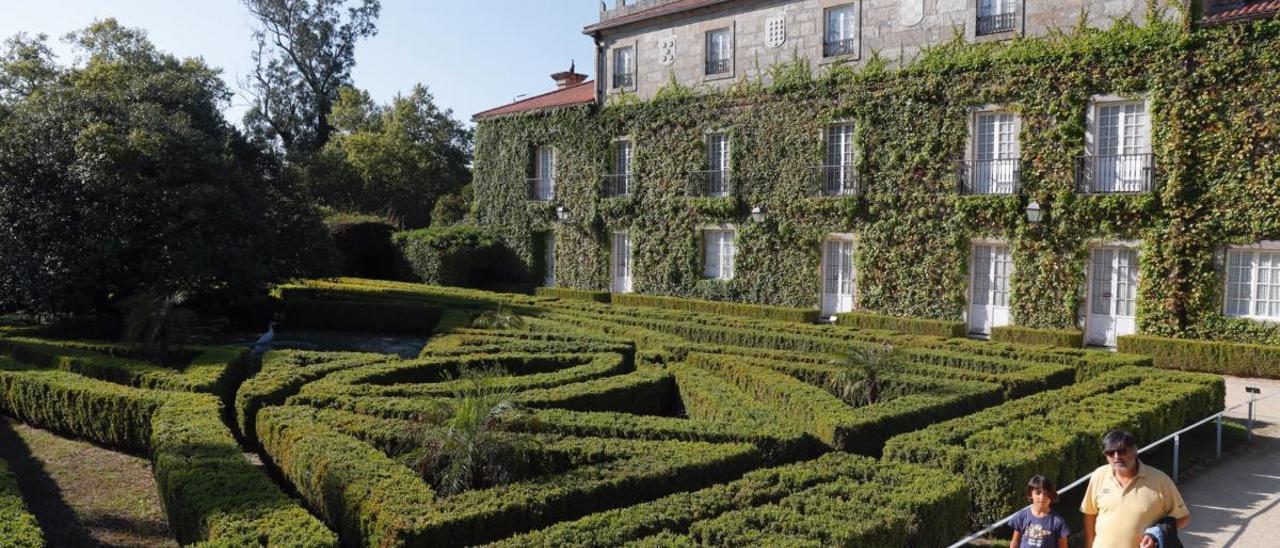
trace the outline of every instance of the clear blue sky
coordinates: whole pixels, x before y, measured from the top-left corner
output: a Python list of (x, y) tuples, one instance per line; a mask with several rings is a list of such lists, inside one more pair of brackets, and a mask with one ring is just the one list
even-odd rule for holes
[[(512, 101), (515, 95), (549, 90), (555, 86), (548, 75), (568, 68), (570, 60), (576, 60), (580, 72), (593, 75), (594, 47), (590, 38), (580, 30), (598, 19), (599, 0), (383, 0), (378, 35), (357, 46), (357, 65), (353, 75), (355, 86), (368, 90), (381, 103), (419, 83), (427, 85), (441, 107), (454, 109), (456, 117), (468, 123), (474, 113)], [(85, 27), (96, 18), (114, 17), (126, 26), (144, 28), (158, 48), (183, 57), (198, 56), (223, 71), (223, 78), (234, 91), (239, 89), (237, 82), (251, 71), (252, 23), (240, 0), (1, 0), (0, 37), (8, 37), (20, 31), (48, 34), (63, 63), (70, 62), (67, 46), (59, 40), (66, 32)], [(245, 101), (238, 97), (226, 113), (229, 120), (239, 125)]]

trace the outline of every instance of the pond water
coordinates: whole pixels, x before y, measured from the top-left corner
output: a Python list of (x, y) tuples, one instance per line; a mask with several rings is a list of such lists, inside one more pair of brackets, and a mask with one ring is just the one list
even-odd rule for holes
[[(396, 334), (345, 332), (298, 329), (277, 329), (273, 340), (265, 346), (268, 350), (289, 349), (328, 351), (348, 351), (395, 354), (405, 358), (416, 358), (427, 342), (427, 337)], [(260, 334), (240, 334), (228, 336), (225, 340), (212, 343), (239, 346), (253, 347)]]

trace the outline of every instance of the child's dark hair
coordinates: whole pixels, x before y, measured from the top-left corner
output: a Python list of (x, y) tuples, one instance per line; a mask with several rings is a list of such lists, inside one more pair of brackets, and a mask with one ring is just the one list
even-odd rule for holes
[(1026, 491), (1026, 495), (1029, 499), (1033, 491), (1038, 489), (1045, 493), (1049, 498), (1052, 503), (1058, 501), (1058, 494), (1057, 489), (1053, 481), (1041, 475), (1033, 475), (1028, 482)]

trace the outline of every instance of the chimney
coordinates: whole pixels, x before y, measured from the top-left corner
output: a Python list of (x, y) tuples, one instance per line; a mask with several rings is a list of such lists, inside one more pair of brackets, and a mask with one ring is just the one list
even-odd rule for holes
[(571, 61), (571, 65), (568, 71), (555, 73), (551, 75), (552, 79), (556, 82), (558, 89), (563, 89), (581, 84), (587, 79), (587, 75), (576, 72), (576, 64)]

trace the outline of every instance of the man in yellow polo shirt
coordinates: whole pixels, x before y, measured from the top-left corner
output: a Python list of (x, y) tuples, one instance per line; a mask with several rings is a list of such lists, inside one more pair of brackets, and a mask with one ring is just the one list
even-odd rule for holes
[(1174, 519), (1179, 529), (1186, 527), (1190, 520), (1188, 509), (1172, 480), (1164, 473), (1138, 460), (1136, 439), (1127, 432), (1117, 430), (1108, 433), (1102, 440), (1103, 449), (1109, 463), (1096, 469), (1091, 476), (1080, 510), (1084, 515), (1085, 548), (1129, 548), (1154, 546), (1154, 542), (1143, 534), (1146, 529), (1162, 518), (1169, 517)]

